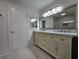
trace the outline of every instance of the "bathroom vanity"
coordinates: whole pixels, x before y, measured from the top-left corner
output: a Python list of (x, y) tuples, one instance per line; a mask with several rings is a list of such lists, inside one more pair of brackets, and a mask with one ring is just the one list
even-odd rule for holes
[[(46, 32), (46, 31), (42, 31), (40, 30), (38, 31), (38, 30), (34, 31), (34, 34), (35, 34), (35, 45), (39, 47), (44, 50), (46, 52), (56, 58), (56, 59), (72, 59), (72, 48), (73, 46), (72, 46), (72, 42), (74, 39), (72, 40), (72, 38), (77, 36), (77, 34), (71, 34), (71, 35), (68, 35), (67, 33), (61, 33), (61, 32), (57, 34), (57, 32), (55, 33), (55, 32), (49, 32), (49, 31)], [(77, 39), (76, 39), (77, 40)], [(77, 43), (77, 42), (76, 43)], [(74, 44), (74, 43), (73, 43)], [(75, 47), (74, 48), (75, 48)], [(76, 49), (75, 50), (76, 50)]]
[(78, 27), (77, 26), (78, 22), (76, 21), (78, 21), (76, 17), (77, 12), (76, 14), (76, 8), (77, 8), (76, 4), (74, 5), (73, 5), (69, 7), (68, 7), (61, 12), (47, 17), (42, 17), (44, 18), (39, 19), (39, 28), (41, 29), (37, 29), (35, 30), (34, 28), (35, 40), (35, 45), (39, 47), (45, 51), (49, 54), (56, 58), (57, 59), (77, 59), (77, 55), (78, 51), (77, 48), (78, 50), (78, 43), (77, 32), (78, 30), (77, 29)]

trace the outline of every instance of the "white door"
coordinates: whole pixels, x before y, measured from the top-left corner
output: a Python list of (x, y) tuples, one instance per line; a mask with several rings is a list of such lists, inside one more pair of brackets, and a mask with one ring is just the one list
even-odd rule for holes
[(11, 43), (10, 48), (13, 50), (21, 48), (23, 48), (27, 45), (28, 35), (27, 37), (28, 33), (28, 29), (27, 31), (28, 27), (27, 29), (28, 26), (27, 25), (28, 21), (27, 23), (27, 17), (26, 13), (24, 13), (21, 11), (17, 9), (13, 8), (11, 8), (11, 12), (9, 13), (11, 13), (10, 24), (10, 41)]

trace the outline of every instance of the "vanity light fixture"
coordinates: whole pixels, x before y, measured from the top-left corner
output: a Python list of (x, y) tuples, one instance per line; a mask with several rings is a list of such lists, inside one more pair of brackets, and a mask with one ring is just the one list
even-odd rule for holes
[(54, 14), (58, 13), (55, 8), (53, 9), (52, 10), (53, 15)]
[(37, 21), (37, 19), (31, 19), (31, 22), (33, 22)]
[(71, 23), (75, 21), (73, 21), (66, 21), (63, 23)]
[(63, 8), (64, 7), (60, 6), (55, 8), (57, 12), (62, 12)]
[(64, 7), (60, 6), (52, 9), (52, 13), (55, 14), (59, 12), (62, 12), (63, 8)]
[(65, 13), (60, 14), (63, 16), (67, 14)]
[(51, 15), (52, 15), (52, 11), (50, 10), (42, 15), (44, 16), (42, 17), (47, 17)]
[(63, 8), (64, 7), (61, 6), (54, 8), (51, 10), (50, 10), (42, 15), (44, 16), (42, 17), (47, 17), (54, 14), (59, 13), (57, 12), (62, 12)]

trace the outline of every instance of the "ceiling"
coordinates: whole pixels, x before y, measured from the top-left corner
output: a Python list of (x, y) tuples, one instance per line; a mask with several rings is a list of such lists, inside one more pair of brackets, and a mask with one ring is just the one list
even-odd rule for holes
[(52, 3), (53, 2), (55, 1), (53, 0), (9, 0), (12, 2), (17, 4), (21, 4), (25, 6), (25, 7), (32, 8), (38, 10), (39, 10)]
[(17, 4), (21, 4), (25, 6), (26, 7), (35, 8), (33, 9), (39, 10), (55, 2), (58, 3), (56, 2), (61, 3), (62, 2), (68, 4), (66, 3), (72, 2), (73, 4), (74, 1), (78, 1), (76, 0), (8, 0)]
[(55, 1), (53, 0), (23, 0), (23, 3), (28, 5), (29, 7), (34, 8), (37, 10), (39, 10), (52, 3), (53, 2)]
[(59, 4), (66, 5), (74, 3), (72, 2), (77, 2), (77, 0), (9, 0), (10, 2), (22, 5), (25, 7), (23, 8), (30, 8), (38, 11), (45, 8), (47, 6), (48, 7), (52, 4), (57, 3), (61, 3)]

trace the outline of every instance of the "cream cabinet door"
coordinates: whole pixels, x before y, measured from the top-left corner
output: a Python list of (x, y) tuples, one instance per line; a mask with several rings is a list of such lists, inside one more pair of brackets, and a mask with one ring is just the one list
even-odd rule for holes
[(58, 40), (57, 43), (57, 53), (58, 59), (66, 59), (66, 54), (65, 56), (66, 51), (65, 42), (60, 40)]
[(71, 55), (72, 51), (71, 52), (72, 48), (72, 37), (68, 37), (64, 38), (66, 39), (66, 45), (65, 43), (66, 49), (66, 59), (71, 59)]
[(46, 39), (47, 41), (47, 36), (46, 35), (48, 34), (42, 33), (38, 33), (36, 36), (38, 37), (36, 41), (37, 41), (37, 45), (39, 45), (42, 49), (46, 49), (47, 47), (47, 43)]
[(43, 49), (50, 54), (54, 56), (56, 56), (56, 38), (55, 37), (57, 36), (45, 33), (35, 33), (35, 44), (39, 46), (39, 47)]
[(47, 49), (51, 55), (52, 55), (56, 57), (56, 46), (57, 48), (56, 44), (57, 46), (56, 42), (56, 38), (55, 37), (57, 36), (49, 34), (48, 33), (47, 45)]
[(41, 48), (47, 51), (48, 47), (48, 43), (49, 37), (46, 33), (35, 33), (35, 44), (39, 46)]
[(64, 35), (60, 36), (59, 34), (59, 39), (57, 41), (57, 53), (58, 59), (71, 59), (71, 41), (70, 43), (71, 39), (71, 38), (67, 36), (62, 36)]

